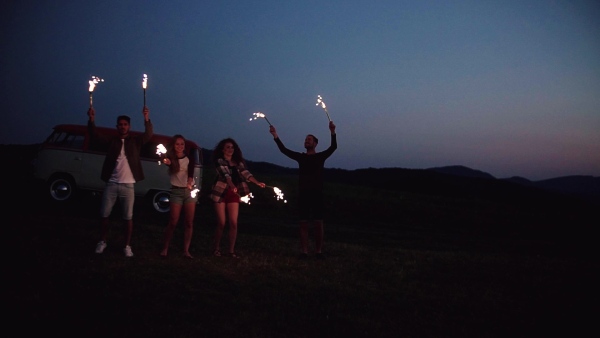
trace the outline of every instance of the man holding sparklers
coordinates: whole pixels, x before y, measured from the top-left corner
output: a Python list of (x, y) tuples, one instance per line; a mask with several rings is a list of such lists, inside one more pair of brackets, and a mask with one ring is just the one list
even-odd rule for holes
[(329, 158), (337, 148), (337, 142), (335, 130), (336, 126), (332, 121), (329, 121), (329, 129), (331, 133), (331, 144), (324, 152), (316, 152), (316, 147), (318, 143), (318, 139), (312, 134), (307, 135), (304, 142), (305, 153), (292, 151), (285, 147), (279, 137), (274, 126), (270, 125), (270, 131), (280, 151), (288, 157), (298, 162), (299, 168), (299, 203), (298, 207), (299, 215), (300, 237), (301, 252), (300, 258), (305, 260), (308, 256), (308, 247), (309, 227), (311, 222), (314, 227), (315, 233), (315, 246), (316, 258), (321, 259), (325, 258), (322, 252), (324, 235), (323, 224), (324, 205), (323, 194), (323, 184), (324, 164), (327, 158)]
[(96, 247), (96, 253), (101, 254), (107, 246), (106, 242), (109, 228), (109, 217), (117, 200), (121, 202), (122, 217), (125, 227), (125, 243), (124, 252), (126, 257), (132, 257), (133, 255), (130, 244), (133, 227), (132, 217), (135, 196), (134, 187), (135, 183), (144, 179), (144, 175), (140, 157), (141, 146), (148, 142), (153, 134), (153, 126), (149, 118), (149, 110), (145, 105), (143, 111), (145, 132), (137, 137), (130, 135), (130, 117), (125, 115), (118, 116), (116, 125), (118, 136), (113, 137), (100, 135), (96, 131), (94, 108), (90, 106), (88, 113), (88, 130), (92, 143), (107, 145), (107, 153), (102, 167), (101, 178), (106, 184), (102, 195), (101, 212), (101, 238)]

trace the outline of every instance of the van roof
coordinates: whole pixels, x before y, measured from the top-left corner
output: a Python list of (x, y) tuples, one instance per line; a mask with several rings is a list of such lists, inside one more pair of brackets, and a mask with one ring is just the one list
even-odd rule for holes
[[(60, 124), (53, 127), (53, 129), (58, 131), (62, 131), (75, 134), (83, 135), (87, 134), (87, 125), (65, 124)], [(165, 144), (171, 142), (172, 136), (154, 133), (150, 141), (154, 143), (161, 143)], [(97, 125), (96, 129), (99, 133), (117, 136), (118, 134), (116, 128), (98, 127)], [(186, 138), (186, 147), (190, 149), (195, 149), (201, 147), (196, 143)], [(130, 135), (140, 135), (144, 133), (137, 131), (130, 131)]]

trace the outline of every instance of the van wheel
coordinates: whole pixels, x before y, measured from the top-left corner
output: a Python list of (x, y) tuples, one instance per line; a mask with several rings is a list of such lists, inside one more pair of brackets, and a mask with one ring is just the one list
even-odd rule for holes
[(161, 213), (165, 213), (170, 211), (170, 192), (168, 191), (156, 191), (151, 193), (151, 197), (152, 207), (157, 211)]
[(64, 176), (58, 176), (52, 177), (49, 181), (49, 192), (52, 199), (58, 201), (65, 201), (70, 199), (73, 195), (75, 187), (72, 178)]

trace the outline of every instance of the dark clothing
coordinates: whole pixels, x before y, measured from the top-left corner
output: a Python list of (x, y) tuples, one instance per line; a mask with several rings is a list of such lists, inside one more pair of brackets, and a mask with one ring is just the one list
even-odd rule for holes
[(280, 151), (288, 157), (298, 162), (299, 168), (299, 190), (316, 190), (318, 191), (323, 189), (324, 164), (327, 158), (330, 157), (337, 148), (337, 143), (336, 134), (331, 134), (331, 145), (324, 151), (309, 155), (305, 153), (297, 152), (287, 149), (279, 138), (274, 139)]
[[(136, 182), (143, 180), (144, 176), (140, 158), (141, 146), (149, 141), (153, 134), (153, 126), (150, 120), (145, 122), (145, 130), (143, 134), (138, 136), (129, 136), (124, 139), (124, 148), (128, 163), (134, 178)], [(108, 143), (107, 153), (103, 165), (101, 173), (101, 178), (104, 182), (108, 182), (112, 174), (115, 167), (123, 144), (120, 137), (113, 137), (97, 134), (95, 131), (95, 122), (88, 120), (88, 131), (93, 142)]]
[(300, 190), (298, 198), (298, 216), (300, 221), (315, 220), (322, 220), (324, 217), (324, 199), (322, 190)]
[(285, 147), (279, 138), (274, 139), (280, 151), (288, 157), (298, 162), (299, 168), (299, 193), (298, 216), (301, 221), (312, 220), (322, 220), (324, 212), (323, 185), (324, 185), (324, 165), (327, 158), (330, 157), (337, 148), (337, 143), (336, 134), (331, 134), (331, 145), (324, 151), (313, 154), (309, 154), (292, 151)]

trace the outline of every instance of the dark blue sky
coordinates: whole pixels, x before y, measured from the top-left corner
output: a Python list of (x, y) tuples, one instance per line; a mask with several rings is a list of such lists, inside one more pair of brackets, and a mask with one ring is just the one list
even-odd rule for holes
[(279, 154), (264, 120), (249, 121), (254, 112), (264, 112), (288, 147), (301, 152), (305, 135), (312, 132), (322, 140), (317, 150), (323, 150), (329, 145), (326, 113), (314, 103), (321, 94), (338, 131), (339, 148), (325, 166), (344, 169), (396, 167), (420, 169), (450, 165), (462, 165), (487, 172), (499, 178), (519, 176), (535, 180), (571, 175), (600, 175), (600, 5), (599, 1), (400, 1), (239, 1), (4, 1), (0, 7), (1, 27), (0, 144), (29, 144), (43, 141), (54, 125), (64, 123), (86, 124), (89, 99), (87, 82), (92, 75), (105, 79), (93, 92), (98, 125), (113, 127), (117, 114), (131, 114), (134, 129), (142, 129), (142, 74), (148, 74), (147, 102), (156, 133), (169, 135), (179, 133), (211, 150), (221, 138), (233, 137), (240, 143), (246, 158), (295, 168), (296, 163)]

